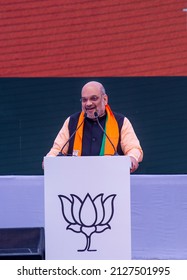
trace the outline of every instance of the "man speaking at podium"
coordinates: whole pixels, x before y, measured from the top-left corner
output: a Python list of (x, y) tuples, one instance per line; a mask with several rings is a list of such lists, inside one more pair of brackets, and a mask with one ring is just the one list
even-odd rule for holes
[(138, 139), (130, 122), (124, 115), (113, 112), (108, 104), (108, 97), (102, 84), (95, 81), (91, 81), (83, 86), (81, 94), (82, 111), (69, 116), (65, 121), (54, 142), (53, 146), (47, 155), (48, 156), (60, 156), (64, 155), (79, 156), (128, 155), (131, 160), (131, 173), (137, 169), (143, 157), (143, 152)]

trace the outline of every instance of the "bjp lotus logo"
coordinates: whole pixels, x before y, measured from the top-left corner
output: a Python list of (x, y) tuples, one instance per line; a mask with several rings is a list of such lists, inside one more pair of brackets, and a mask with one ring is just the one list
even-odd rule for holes
[(110, 195), (104, 199), (104, 194), (100, 194), (93, 198), (88, 193), (83, 200), (75, 194), (71, 194), (71, 199), (63, 195), (57, 196), (60, 198), (62, 209), (62, 213), (65, 220), (68, 224), (66, 228), (67, 230), (71, 230), (76, 233), (83, 233), (86, 237), (86, 244), (85, 248), (77, 251), (98, 251), (96, 250), (90, 249), (91, 243), (91, 236), (95, 233), (101, 233), (108, 229), (111, 229), (111, 226), (109, 224), (112, 219), (114, 212), (114, 204), (115, 194)]

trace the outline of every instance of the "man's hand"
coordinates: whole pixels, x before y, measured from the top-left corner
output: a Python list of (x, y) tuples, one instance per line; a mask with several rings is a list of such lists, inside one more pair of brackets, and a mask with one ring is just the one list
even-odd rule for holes
[(138, 162), (134, 157), (130, 156), (131, 163), (131, 167), (130, 171), (131, 173), (135, 172), (138, 167), (139, 167), (139, 163)]

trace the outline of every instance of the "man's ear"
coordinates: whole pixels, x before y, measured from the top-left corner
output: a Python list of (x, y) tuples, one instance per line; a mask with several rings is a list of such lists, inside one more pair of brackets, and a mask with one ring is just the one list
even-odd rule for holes
[(108, 103), (108, 95), (106, 94), (104, 96), (104, 100), (106, 106)]

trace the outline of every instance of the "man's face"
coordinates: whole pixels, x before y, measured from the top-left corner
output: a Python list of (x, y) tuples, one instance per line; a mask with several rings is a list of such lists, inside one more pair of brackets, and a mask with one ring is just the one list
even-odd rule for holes
[(105, 112), (105, 105), (107, 104), (108, 100), (108, 98), (106, 94), (102, 93), (100, 88), (96, 85), (88, 85), (84, 87), (83, 86), (81, 99), (82, 105), (82, 111), (83, 111), (88, 114), (87, 115), (88, 118), (95, 118), (95, 117), (94, 113), (97, 112), (99, 116), (102, 116)]

